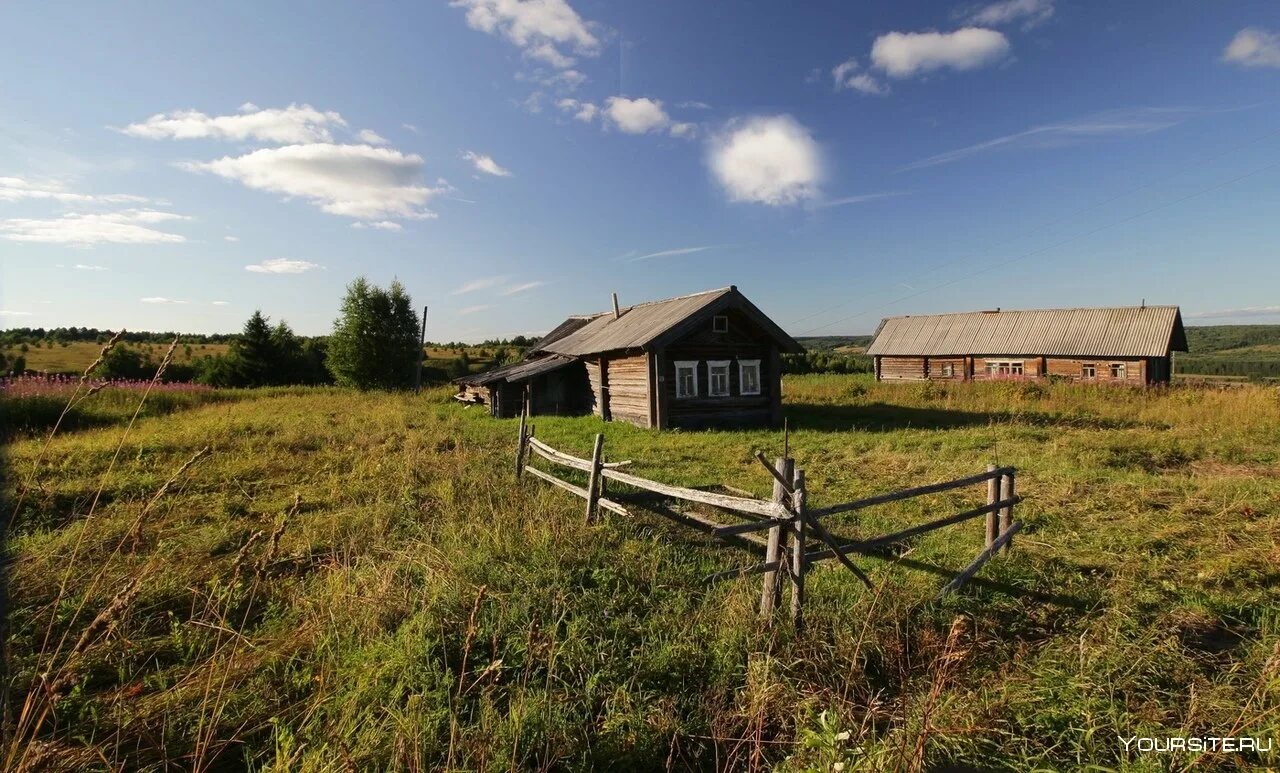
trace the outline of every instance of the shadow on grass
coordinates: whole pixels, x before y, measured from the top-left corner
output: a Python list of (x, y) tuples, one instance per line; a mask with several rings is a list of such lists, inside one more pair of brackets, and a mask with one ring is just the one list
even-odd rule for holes
[(800, 403), (786, 405), (785, 412), (791, 428), (832, 432), (856, 430), (874, 432), (889, 432), (905, 429), (954, 429), (1004, 423), (1013, 423), (1030, 426), (1047, 426), (1092, 429), (1126, 429), (1147, 426), (1139, 422), (1091, 416), (1068, 416), (1037, 412), (982, 412), (910, 407), (886, 403), (873, 403), (862, 405), (832, 405)]

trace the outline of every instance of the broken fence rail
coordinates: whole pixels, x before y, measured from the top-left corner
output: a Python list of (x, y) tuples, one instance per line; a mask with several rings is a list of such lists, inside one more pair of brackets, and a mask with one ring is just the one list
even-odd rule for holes
[[(775, 480), (772, 501), (664, 484), (622, 471), (631, 461), (606, 462), (603, 455), (603, 434), (597, 434), (591, 460), (562, 452), (534, 437), (534, 429), (521, 414), (516, 462), (517, 479), (525, 472), (586, 500), (586, 520), (593, 523), (601, 508), (620, 515), (629, 515), (620, 498), (643, 502), (643, 496), (617, 494), (614, 499), (604, 496), (607, 480), (645, 491), (652, 497), (674, 499), (709, 506), (748, 519), (747, 523), (725, 524), (697, 512), (680, 512), (659, 502), (645, 502), (653, 512), (701, 530), (721, 540), (743, 542), (765, 548), (765, 561), (756, 565), (723, 571), (707, 577), (708, 582), (755, 574), (764, 574), (760, 612), (769, 618), (780, 603), (783, 585), (791, 586), (791, 613), (796, 626), (801, 624), (805, 577), (811, 564), (835, 558), (870, 587), (870, 578), (849, 559), (850, 554), (871, 555), (892, 544), (985, 515), (985, 549), (941, 590), (939, 598), (961, 587), (1001, 550), (1007, 550), (1023, 524), (1013, 521), (1013, 507), (1023, 500), (1015, 492), (1015, 468), (991, 465), (986, 472), (963, 478), (896, 491), (821, 508), (809, 509), (803, 469), (796, 468), (792, 459), (779, 459), (771, 466), (761, 453), (755, 456)], [(988, 482), (987, 504), (875, 538), (841, 542), (820, 522), (823, 517)], [(588, 473), (589, 481), (584, 488), (528, 464), (532, 454), (557, 465)], [(818, 549), (807, 548), (808, 534), (813, 533), (825, 546)]]

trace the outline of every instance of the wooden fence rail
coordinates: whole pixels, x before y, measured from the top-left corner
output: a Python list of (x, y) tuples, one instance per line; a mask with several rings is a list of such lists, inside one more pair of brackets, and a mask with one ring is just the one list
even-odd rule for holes
[[(760, 453), (755, 456), (773, 478), (773, 493), (770, 501), (660, 483), (620, 470), (631, 461), (607, 462), (604, 457), (604, 435), (597, 433), (590, 460), (559, 451), (534, 437), (534, 428), (521, 416), (516, 457), (516, 478), (527, 473), (586, 500), (586, 521), (595, 522), (600, 509), (624, 516), (629, 514), (623, 503), (631, 500), (646, 506), (648, 510), (702, 530), (720, 539), (764, 548), (764, 562), (711, 575), (708, 581), (763, 573), (760, 614), (771, 621), (785, 587), (791, 587), (790, 613), (795, 626), (802, 626), (806, 575), (813, 565), (834, 558), (870, 588), (871, 580), (851, 559), (849, 555), (873, 555), (889, 545), (985, 515), (983, 551), (940, 591), (939, 598), (961, 587), (1000, 551), (1009, 549), (1022, 524), (1014, 520), (1014, 506), (1024, 501), (1015, 491), (1015, 468), (990, 465), (985, 473), (887, 493), (822, 508), (809, 508), (804, 469), (797, 468), (792, 458), (779, 458), (772, 465)], [(987, 483), (987, 504), (870, 539), (842, 541), (835, 537), (820, 520), (824, 517), (983, 483)], [(746, 523), (725, 523), (701, 513), (679, 511), (662, 503), (667, 499), (702, 505), (746, 519)], [(588, 474), (587, 486), (579, 486), (529, 464), (531, 456)], [(643, 495), (604, 491), (607, 480), (642, 491)], [(807, 543), (814, 538), (824, 544), (813, 550)]]

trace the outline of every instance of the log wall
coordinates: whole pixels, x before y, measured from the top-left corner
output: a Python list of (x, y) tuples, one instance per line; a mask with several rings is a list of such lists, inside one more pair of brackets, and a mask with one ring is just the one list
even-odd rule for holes
[(649, 354), (642, 353), (607, 357), (604, 369), (608, 411), (612, 419), (625, 421), (644, 427), (650, 426), (649, 372)]

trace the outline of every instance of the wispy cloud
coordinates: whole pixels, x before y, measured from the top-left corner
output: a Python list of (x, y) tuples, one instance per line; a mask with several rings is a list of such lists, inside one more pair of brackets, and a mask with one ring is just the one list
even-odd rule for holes
[(640, 255), (627, 258), (625, 262), (637, 262), (657, 258), (678, 256), (697, 253), (720, 248), (726, 245), (705, 245), (701, 246), (695, 246), (675, 248)]
[(541, 280), (536, 280), (515, 285), (504, 289), (500, 294), (504, 296), (509, 296), (521, 293), (546, 285), (548, 282)]
[(492, 288), (505, 282), (510, 278), (508, 275), (500, 275), (474, 279), (465, 283), (451, 292), (451, 295), (461, 295)]
[(934, 155), (903, 166), (897, 171), (903, 171), (941, 165), (997, 149), (1056, 148), (1110, 138), (1140, 136), (1177, 126), (1199, 110), (1179, 107), (1146, 107), (1105, 111), (1071, 121), (1036, 126), (1024, 131), (999, 137), (955, 150)]
[(1199, 312), (1187, 314), (1187, 318), (1192, 319), (1250, 318), (1280, 316), (1280, 306), (1255, 306), (1241, 308)]
[(814, 208), (827, 208), (851, 205), (900, 196), (909, 194), (905, 191), (890, 191), (888, 192), (881, 192), (848, 196), (825, 200), (810, 204)]
[(459, 315), (471, 315), (491, 308), (491, 305), (487, 304), (479, 304), (461, 308), (458, 312)]
[(501, 166), (490, 156), (472, 151), (466, 151), (462, 153), (462, 158), (472, 163), (473, 167), (478, 171), (491, 176), (508, 177), (512, 175), (509, 170)]
[(392, 231), (402, 231), (402, 225), (396, 222), (384, 220), (382, 221), (374, 221), (370, 222), (360, 221), (353, 223), (352, 227), (358, 229), (368, 229)]
[(110, 213), (69, 214), (49, 219), (12, 219), (0, 221), (0, 238), (21, 242), (65, 244), (84, 247), (104, 243), (127, 244), (153, 244), (186, 242), (185, 236), (156, 229), (157, 224), (172, 221), (190, 220), (187, 216), (147, 209), (131, 209)]
[(0, 201), (11, 202), (37, 199), (50, 200), (66, 204), (99, 203), (144, 203), (148, 201), (145, 197), (128, 194), (88, 194), (69, 191), (59, 182), (38, 182), (15, 177), (0, 177)]
[(235, 243), (240, 241), (239, 237), (231, 235), (223, 236), (224, 241)]
[(105, 271), (109, 270), (107, 266), (84, 264), (75, 264), (74, 267), (76, 270), (89, 271)]
[(245, 270), (256, 273), (279, 274), (299, 274), (323, 267), (318, 264), (308, 261), (283, 258), (266, 259), (258, 264), (245, 265)]
[(32, 312), (16, 310), (0, 310), (0, 317), (20, 317), (31, 316)]
[(119, 130), (127, 135), (151, 139), (213, 139), (239, 141), (254, 140), (279, 144), (291, 144), (333, 141), (330, 128), (347, 126), (346, 121), (336, 112), (318, 110), (306, 104), (277, 108), (261, 109), (251, 103), (245, 103), (235, 115), (211, 116), (197, 110), (181, 110), (153, 115), (145, 120), (131, 124)]
[(143, 303), (152, 304), (162, 304), (179, 305), (188, 304), (190, 301), (179, 299), (172, 299), (167, 297), (155, 296), (144, 297), (139, 300)]
[(230, 302), (225, 300), (215, 300), (211, 302), (211, 305), (218, 306), (223, 306), (230, 305)]
[(1001, 0), (971, 9), (958, 15), (967, 23), (984, 26), (996, 26), (1021, 21), (1024, 29), (1030, 29), (1049, 20), (1055, 14), (1053, 0)]

